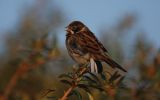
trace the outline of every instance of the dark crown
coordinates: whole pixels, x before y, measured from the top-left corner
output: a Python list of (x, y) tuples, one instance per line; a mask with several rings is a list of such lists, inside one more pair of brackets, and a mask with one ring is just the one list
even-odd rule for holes
[(82, 22), (78, 21), (74, 21), (72, 22), (67, 26), (84, 26), (84, 24)]

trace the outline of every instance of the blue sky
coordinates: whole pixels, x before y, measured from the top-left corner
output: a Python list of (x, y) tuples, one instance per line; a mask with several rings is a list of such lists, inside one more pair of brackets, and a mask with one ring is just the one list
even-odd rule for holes
[[(132, 33), (135, 33), (141, 30), (145, 32), (148, 39), (152, 42), (158, 47), (160, 47), (160, 39), (159, 41), (160, 33), (160, 10), (159, 12), (160, 6), (160, 1), (156, 0), (50, 0), (52, 4), (53, 3), (57, 3), (55, 4), (64, 11), (68, 19), (67, 22), (68, 23), (74, 20), (79, 20), (85, 23), (93, 32), (98, 34), (98, 33), (102, 27), (105, 28), (110, 28), (118, 23), (119, 20), (124, 16), (128, 14), (136, 14), (138, 18), (138, 20), (133, 30), (132, 29)], [(0, 3), (0, 23), (1, 21), (0, 28), (0, 40), (3, 41), (4, 34), (2, 34), (5, 30), (11, 29), (15, 26), (20, 17), (22, 8), (27, 5), (32, 5), (35, 0), (1, 0)], [(3, 42), (1, 42), (0, 47), (2, 47)], [(132, 35), (128, 38), (130, 38), (134, 35)], [(62, 36), (61, 40), (64, 37)]]

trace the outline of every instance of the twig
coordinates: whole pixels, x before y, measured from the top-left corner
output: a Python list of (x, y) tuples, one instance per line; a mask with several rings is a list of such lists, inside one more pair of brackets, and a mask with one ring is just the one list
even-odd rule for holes
[(75, 87), (76, 86), (72, 86), (69, 88), (68, 89), (64, 94), (62, 98), (58, 100), (67, 100), (68, 95), (70, 94)]
[(75, 81), (73, 81), (72, 86), (69, 88), (68, 89), (64, 94), (59, 100), (67, 100), (68, 96), (72, 91), (73, 89), (77, 87), (77, 85), (79, 82), (78, 78), (80, 77), (78, 76), (82, 76), (84, 73), (85, 75), (85, 73), (87, 70), (87, 68), (85, 67), (83, 68), (77, 71), (80, 71), (78, 72), (79, 74), (77, 77), (75, 72), (74, 77)]

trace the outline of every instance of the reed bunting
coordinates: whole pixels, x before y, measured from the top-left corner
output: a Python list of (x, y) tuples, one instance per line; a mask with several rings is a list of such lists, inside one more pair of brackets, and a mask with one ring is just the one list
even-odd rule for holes
[(123, 68), (113, 60), (109, 57), (108, 52), (102, 44), (89, 29), (89, 28), (85, 26), (82, 22), (78, 21), (72, 21), (66, 28), (66, 33), (67, 31), (66, 38), (66, 46), (68, 50), (69, 55), (79, 64), (89, 64), (91, 67), (91, 72), (96, 72), (100, 73), (104, 70), (103, 69), (101, 62), (105, 62), (113, 68), (117, 68), (125, 72), (127, 71)]

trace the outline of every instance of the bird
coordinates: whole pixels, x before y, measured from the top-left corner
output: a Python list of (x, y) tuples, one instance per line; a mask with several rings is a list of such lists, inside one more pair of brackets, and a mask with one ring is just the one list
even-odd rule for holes
[(113, 68), (117, 68), (123, 71), (123, 72), (127, 72), (124, 68), (113, 60), (109, 55), (107, 50), (103, 45), (90, 30), (87, 26), (80, 21), (72, 21), (66, 28), (66, 38), (65, 43), (66, 41), (66, 47), (68, 51), (68, 52), (72, 59), (76, 61), (79, 65), (90, 64), (91, 68), (91, 72), (102, 73), (103, 71), (103, 69), (102, 62), (106, 62), (109, 66)]

